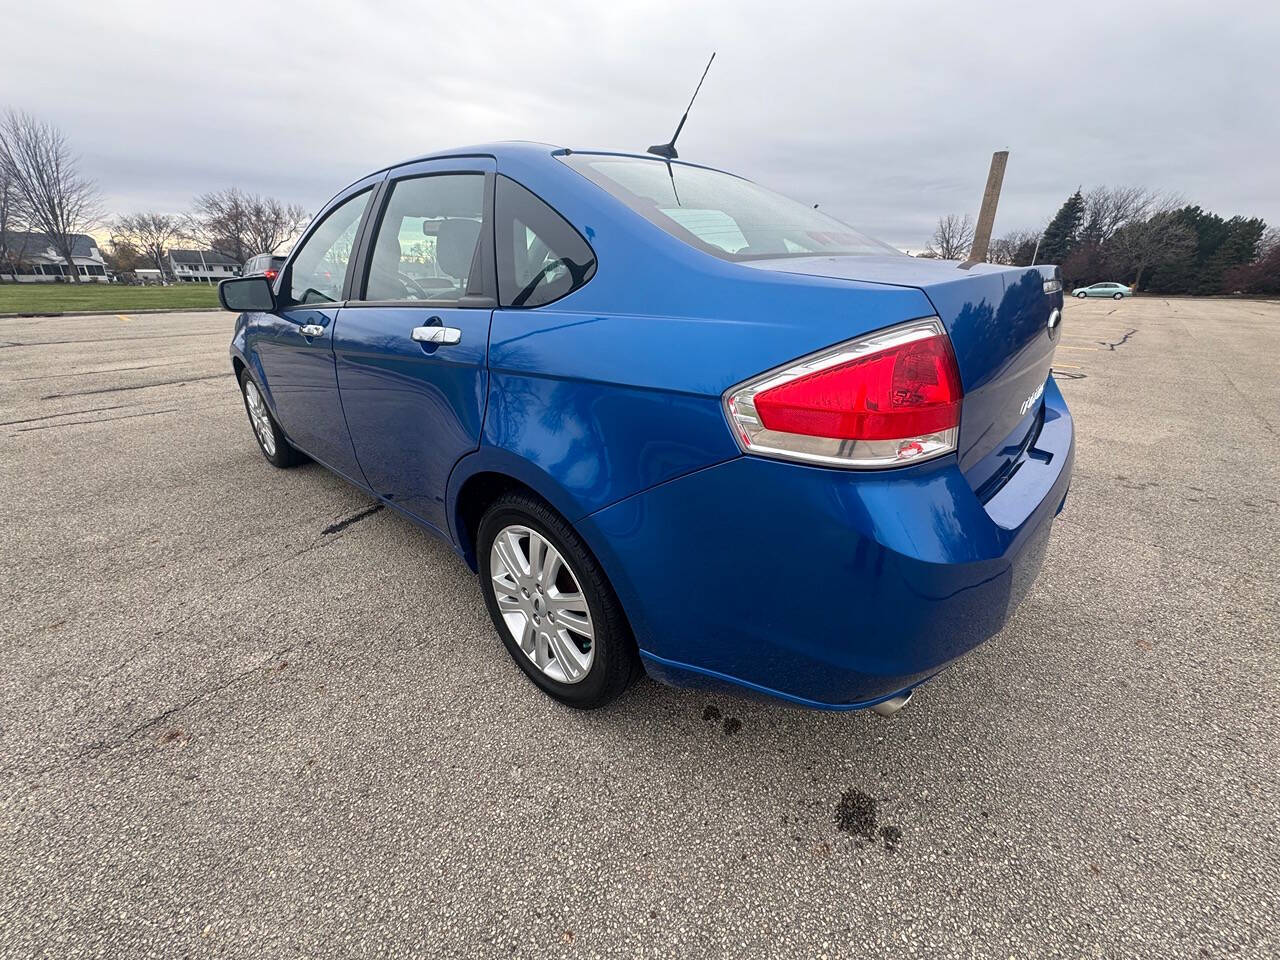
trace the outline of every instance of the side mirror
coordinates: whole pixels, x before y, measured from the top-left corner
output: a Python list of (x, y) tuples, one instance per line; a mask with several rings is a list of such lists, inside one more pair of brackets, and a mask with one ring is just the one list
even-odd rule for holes
[(224, 309), (235, 312), (253, 311), (258, 312), (275, 312), (276, 302), (270, 281), (263, 275), (223, 280), (219, 283), (218, 290), (219, 300)]

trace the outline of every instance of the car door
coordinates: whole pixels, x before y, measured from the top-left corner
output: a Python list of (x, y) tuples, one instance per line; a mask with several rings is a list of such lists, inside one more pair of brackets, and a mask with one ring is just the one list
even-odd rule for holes
[(1092, 285), (1088, 291), (1090, 296), (1110, 296), (1112, 292), (1109, 284), (1102, 283)]
[(319, 217), (287, 263), (277, 286), (277, 311), (256, 324), (246, 343), (260, 366), (266, 393), (281, 427), (296, 447), (335, 471), (357, 482), (363, 482), (339, 399), (332, 340), (333, 331), (348, 287), (352, 255), (380, 176), (356, 185)]
[(490, 320), (496, 302), (492, 239), (493, 159), (460, 158), (416, 163), (392, 171), (376, 199), (378, 211), (366, 233), (357, 286), (341, 314), (333, 341), (340, 394), (358, 463), (374, 492), (443, 532), (449, 529), (443, 512), (447, 480), (456, 461), (479, 445), (488, 385), (486, 363)]

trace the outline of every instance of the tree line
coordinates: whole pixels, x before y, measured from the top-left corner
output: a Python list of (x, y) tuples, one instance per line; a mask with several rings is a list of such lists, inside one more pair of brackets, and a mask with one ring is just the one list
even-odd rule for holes
[(112, 218), (104, 217), (100, 189), (80, 168), (80, 159), (58, 128), (25, 112), (11, 109), (0, 115), (0, 278), (7, 274), (14, 280), (29, 256), (37, 251), (27, 249), (29, 234), (43, 234), (76, 283), (82, 281), (73, 257), (76, 236), (106, 227), (110, 238), (103, 252), (108, 267), (119, 275), (154, 266), (164, 279), (174, 276), (168, 253), (183, 244), (192, 244), (221, 254), (241, 264), (259, 253), (274, 253), (296, 236), (310, 217), (303, 207), (233, 187), (198, 195), (188, 212), (139, 211)]
[(181, 214), (146, 211), (118, 217), (110, 226), (109, 246), (105, 254), (111, 268), (118, 273), (131, 272), (144, 265), (158, 268), (163, 276), (171, 276), (168, 252), (178, 244), (191, 243), (221, 254), (241, 264), (257, 254), (274, 253), (296, 236), (309, 219), (309, 213), (301, 206), (231, 187), (195, 197), (191, 211)]
[[(1267, 227), (1262, 218), (1235, 216), (1227, 219), (1175, 197), (1143, 188), (1098, 186), (1086, 191), (1078, 189), (1067, 198), (1042, 231), (1017, 230), (993, 240), (988, 256), (990, 262), (1013, 265), (1058, 264), (1068, 289), (1102, 281), (1124, 282), (1141, 292), (1204, 295), (1237, 293), (1280, 294), (1280, 231)], [(973, 224), (968, 215), (942, 216), (923, 255), (957, 260), (966, 257), (973, 240)]]

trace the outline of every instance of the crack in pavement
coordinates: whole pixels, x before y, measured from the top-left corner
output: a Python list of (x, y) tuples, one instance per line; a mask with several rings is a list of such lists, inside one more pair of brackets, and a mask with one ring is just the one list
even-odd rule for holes
[[(96, 743), (81, 747), (27, 774), (17, 773), (14, 779), (13, 795), (25, 785), (34, 789), (35, 784), (49, 773), (84, 759), (98, 757), (126, 746), (144, 732), (169, 718), (259, 672), (270, 662), (306, 645), (310, 641), (304, 640), (276, 650), (258, 664), (213, 685), (202, 689), (186, 700), (150, 717), (137, 725), (126, 735), (111, 741), (101, 740)], [(318, 538), (310, 543), (260, 568), (263, 573), (281, 565), (286, 564), (311, 551), (338, 541)], [(206, 595), (205, 602), (182, 619), (158, 632), (154, 638), (160, 639), (192, 621), (220, 598), (218, 593)], [(101, 682), (137, 660), (143, 653), (139, 651), (121, 661), (95, 679), (90, 691), (96, 690)]]
[(23, 785), (33, 786), (47, 774), (80, 760), (95, 758), (125, 747), (143, 733), (175, 715), (261, 671), (273, 661), (279, 659), (309, 642), (305, 640), (274, 650), (259, 663), (212, 685), (201, 689), (184, 701), (148, 718), (134, 727), (125, 735), (110, 741), (102, 740), (79, 748), (56, 761), (39, 768), (26, 775), (19, 774), (16, 778), (14, 793)]
[(169, 408), (161, 410), (122, 415), (113, 417), (97, 418), (70, 421), (62, 423), (46, 424), (18, 428), (15, 433), (27, 432), (39, 430), (62, 428), (70, 426), (111, 422), (127, 419), (152, 416), (178, 412), (178, 408)]
[(117, 404), (103, 407), (69, 411), (63, 413), (46, 415), (9, 421), (0, 422), (0, 426), (5, 426), (29, 423), (65, 417), (125, 408), (137, 404), (128, 403), (124, 404)]
[(1120, 340), (1114, 342), (1102, 341), (1096, 341), (1101, 345), (1108, 347), (1110, 351), (1114, 352), (1117, 346), (1127, 343), (1131, 336), (1138, 331), (1135, 329), (1131, 329), (1124, 333)]
[(0, 348), (22, 347), (79, 343), (90, 343), (99, 344), (130, 341), (161, 339), (168, 340), (182, 338), (220, 336), (225, 336), (225, 331), (218, 330), (206, 332), (183, 334), (169, 334), (149, 336), (119, 337), (69, 339), (63, 340), (45, 341), (9, 342), (0, 344)]
[(13, 383), (98, 375), (109, 373), (142, 370), (175, 365), (188, 362), (187, 360), (176, 360), (167, 362), (137, 366), (109, 368), (98, 370), (78, 371), (69, 373), (15, 378), (2, 382)]
[[(179, 629), (191, 623), (199, 616), (221, 600), (222, 585), (216, 590), (205, 590), (202, 603), (198, 600), (194, 608), (174, 622), (157, 631), (151, 639), (156, 642), (163, 640)], [(317, 538), (304, 546), (257, 568), (259, 573), (266, 573), (285, 564), (289, 564), (309, 552), (336, 542)], [(90, 694), (94, 693), (101, 683), (138, 660), (144, 651), (138, 651), (123, 659), (94, 678), (89, 690)], [(259, 558), (255, 554), (235, 563), (226, 573), (226, 579), (230, 579), (238, 570), (250, 564), (260, 564)]]
[(353, 524), (382, 510), (385, 505), (381, 503), (377, 503), (372, 506), (349, 517), (334, 523), (322, 530), (321, 535), (324, 536), (330, 535), (344, 530)]
[(225, 372), (213, 375), (197, 377), (191, 377), (113, 388), (106, 388), (84, 391), (52, 394), (40, 397), (41, 401), (62, 398), (103, 394), (108, 393), (130, 391), (168, 385), (185, 385), (189, 383), (228, 378), (231, 376)]

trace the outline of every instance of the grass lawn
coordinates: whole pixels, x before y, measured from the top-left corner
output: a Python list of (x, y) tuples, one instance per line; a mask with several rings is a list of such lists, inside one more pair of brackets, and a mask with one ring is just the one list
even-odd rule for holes
[(177, 284), (169, 286), (136, 286), (90, 283), (0, 283), (0, 313), (56, 313), (66, 311), (100, 311), (104, 313), (116, 313), (149, 308), (178, 309), (197, 307), (218, 307), (216, 285), (196, 284)]

